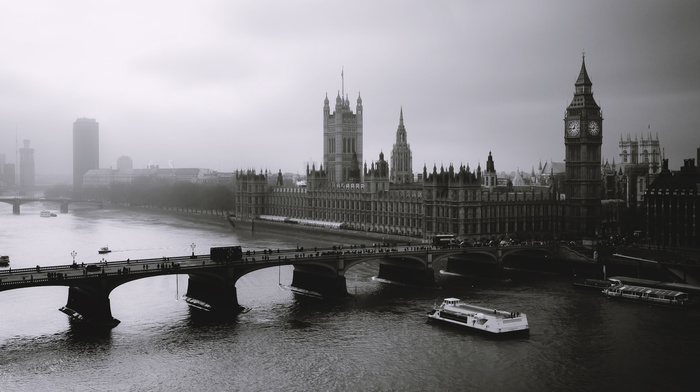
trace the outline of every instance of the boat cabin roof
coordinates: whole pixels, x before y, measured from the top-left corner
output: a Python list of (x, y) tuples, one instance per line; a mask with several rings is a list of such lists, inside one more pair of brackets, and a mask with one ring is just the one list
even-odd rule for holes
[(443, 302), (446, 304), (455, 305), (459, 303), (460, 301), (460, 299), (452, 297), (453, 298), (445, 298)]
[(618, 288), (618, 289), (622, 291), (655, 295), (661, 297), (675, 297), (683, 295), (688, 295), (687, 293), (679, 291), (659, 289), (646, 287), (628, 285), (624, 285)]

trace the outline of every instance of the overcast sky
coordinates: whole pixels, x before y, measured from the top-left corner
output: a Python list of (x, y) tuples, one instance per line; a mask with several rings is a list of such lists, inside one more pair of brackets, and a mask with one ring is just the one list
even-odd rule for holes
[(118, 1), (22, 1), (4, 1), (0, 6), (0, 154), (15, 163), (15, 138), (32, 140), (37, 175), (72, 173), (72, 123), (79, 117), (95, 118), (100, 124), (100, 167), (115, 167), (118, 156), (131, 156), (136, 169), (151, 164), (231, 170), (252, 168), (304, 173), (307, 162), (322, 162), (322, 108), (326, 93), (333, 108), (344, 68), (345, 90), (354, 108), (359, 93), (364, 105), (364, 159), (369, 165), (382, 151), (390, 157), (402, 106), (408, 141), (412, 147), (414, 172), (421, 172), (424, 165), (483, 165), (492, 150), (497, 171), (530, 170), (542, 161), (564, 159), (564, 111), (572, 100), (583, 52), (595, 97), (603, 112), (603, 158), (619, 162), (618, 142), (621, 136), (657, 135), (673, 170), (681, 166), (684, 158), (695, 158), (700, 140), (700, 2), (628, 0), (558, 1), (384, 1), (184, 1), (162, 0)]

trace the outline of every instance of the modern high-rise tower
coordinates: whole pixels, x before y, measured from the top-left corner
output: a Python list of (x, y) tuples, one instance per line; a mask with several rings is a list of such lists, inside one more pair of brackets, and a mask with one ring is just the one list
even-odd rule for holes
[(575, 93), (572, 101), (566, 110), (564, 121), (565, 125), (564, 135), (565, 141), (565, 166), (566, 170), (565, 189), (566, 196), (565, 211), (565, 231), (570, 234), (578, 236), (594, 236), (600, 224), (601, 214), (601, 191), (602, 187), (601, 176), (602, 116), (601, 108), (595, 102), (591, 88), (592, 84), (586, 70), (584, 56), (579, 76), (575, 83)]
[(74, 189), (82, 188), (83, 176), (88, 170), (99, 168), (99, 124), (95, 119), (79, 118), (73, 123), (73, 185)]
[(391, 155), (390, 178), (391, 182), (398, 184), (413, 183), (412, 160), (412, 154), (410, 146), (407, 142), (407, 136), (404, 124), (403, 112), (401, 107), (399, 123), (396, 134), (396, 142), (393, 146)]
[[(327, 94), (324, 101), (323, 117), (324, 153), (324, 166), (330, 182), (347, 182), (351, 180), (362, 180), (352, 178), (354, 173), (363, 173), (359, 166), (363, 161), (363, 115), (362, 100), (359, 93), (355, 113), (351, 110), (349, 99), (343, 96), (339, 93), (336, 99), (335, 112), (331, 114)], [(344, 80), (343, 82), (343, 94), (344, 96)]]
[(35, 186), (35, 172), (34, 153), (34, 149), (30, 147), (30, 140), (23, 140), (24, 147), (19, 149), (20, 159), (20, 164), (19, 162), (20, 170), (19, 176), (20, 184), (20, 189), (25, 190), (32, 190)]

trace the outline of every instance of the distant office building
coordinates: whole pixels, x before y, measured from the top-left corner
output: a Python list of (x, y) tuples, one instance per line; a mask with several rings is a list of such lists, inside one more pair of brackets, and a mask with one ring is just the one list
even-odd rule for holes
[(8, 187), (10, 186), (6, 183), (5, 173), (6, 158), (5, 154), (0, 154), (0, 189), (4, 189)]
[(83, 176), (82, 183), (83, 188), (98, 187), (106, 187), (116, 184), (125, 184), (132, 183), (139, 179), (151, 179), (166, 183), (185, 182), (203, 184), (210, 184), (218, 182), (218, 174), (209, 169), (191, 168), (172, 168), (162, 169), (154, 165), (153, 167), (145, 169), (91, 169)]
[(34, 149), (30, 147), (30, 140), (23, 140), (24, 147), (19, 149), (20, 159), (20, 188), (23, 190), (32, 190), (35, 186), (35, 172), (34, 153)]
[(3, 181), (4, 185), (8, 188), (10, 188), (14, 187), (16, 183), (15, 170), (15, 164), (11, 163), (7, 163), (3, 165), (4, 170), (3, 171)]
[(90, 170), (99, 168), (99, 124), (95, 119), (79, 118), (73, 123), (73, 185), (74, 189), (78, 189), (82, 186), (84, 174)]
[(133, 162), (131, 158), (127, 156), (120, 156), (117, 161), (117, 170), (128, 170), (133, 169)]
[(401, 108), (399, 123), (396, 134), (396, 141), (393, 147), (391, 156), (390, 177), (391, 182), (396, 184), (413, 183), (412, 156), (410, 146), (407, 141), (407, 136), (403, 116), (403, 111)]

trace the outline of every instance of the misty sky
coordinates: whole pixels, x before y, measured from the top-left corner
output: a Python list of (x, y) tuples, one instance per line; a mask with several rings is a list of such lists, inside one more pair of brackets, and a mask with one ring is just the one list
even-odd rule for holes
[(31, 139), (37, 175), (72, 173), (72, 123), (79, 117), (95, 118), (100, 123), (100, 167), (115, 167), (118, 156), (132, 156), (135, 169), (150, 165), (209, 168), (221, 171), (252, 168), (304, 173), (307, 162), (322, 162), (322, 108), (326, 93), (332, 106), (341, 87), (341, 68), (353, 110), (359, 92), (364, 105), (364, 160), (369, 164), (383, 151), (389, 159), (402, 107), (415, 173), (436, 165), (484, 164), (492, 150), (497, 171), (529, 170), (543, 160), (564, 161), (564, 113), (573, 96), (583, 50), (595, 97), (603, 112), (603, 157), (617, 162), (620, 135), (658, 134), (672, 170), (682, 165), (683, 158), (694, 158), (700, 143), (700, 7), (699, 1), (594, 0), (590, 1), (281, 1), (27, 1), (4, 1), (0, 7), (0, 153), (15, 163), (15, 140)]

